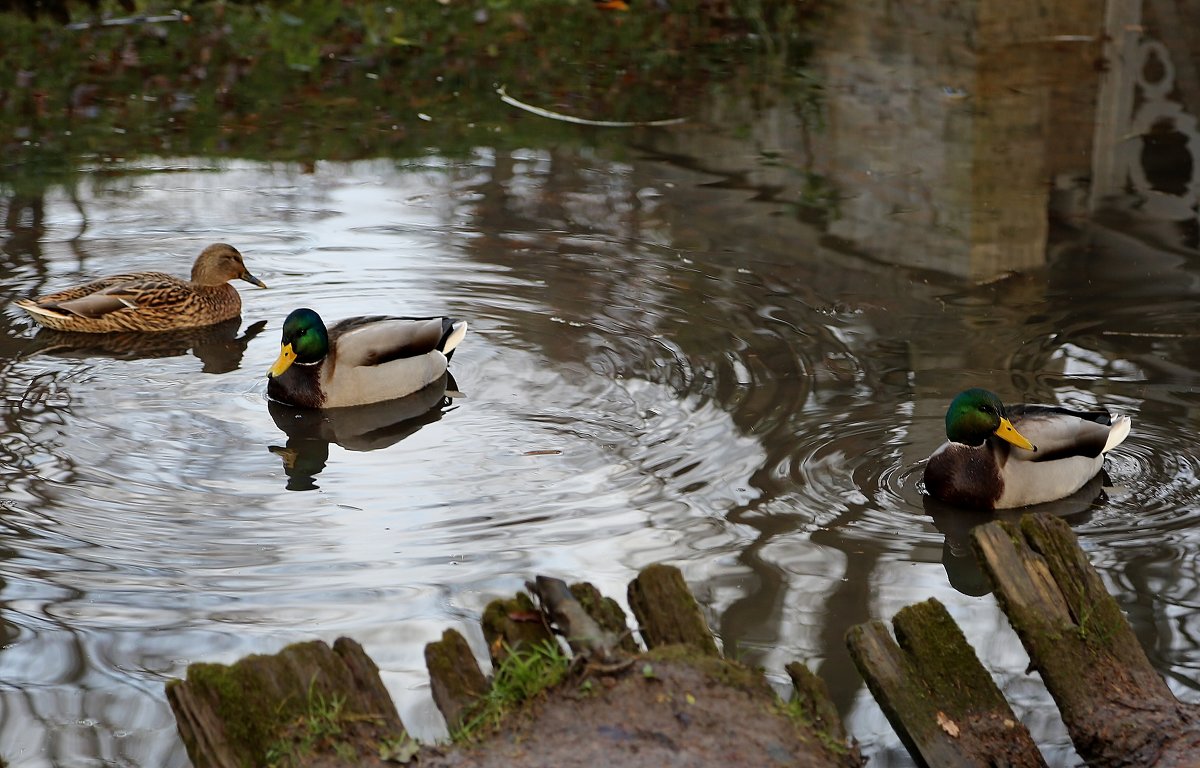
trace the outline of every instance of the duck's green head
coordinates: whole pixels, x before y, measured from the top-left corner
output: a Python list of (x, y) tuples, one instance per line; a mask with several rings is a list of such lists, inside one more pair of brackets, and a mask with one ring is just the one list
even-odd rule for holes
[(947, 438), (951, 441), (968, 445), (980, 445), (992, 434), (1014, 445), (1027, 450), (1036, 450), (1035, 446), (1013, 427), (999, 398), (991, 392), (980, 388), (973, 388), (960, 393), (951, 403), (945, 417)]
[(329, 353), (329, 339), (326, 327), (318, 314), (313, 309), (301, 308), (290, 313), (283, 325), (280, 355), (267, 374), (272, 377), (281, 376), (293, 363), (312, 364), (320, 361)]

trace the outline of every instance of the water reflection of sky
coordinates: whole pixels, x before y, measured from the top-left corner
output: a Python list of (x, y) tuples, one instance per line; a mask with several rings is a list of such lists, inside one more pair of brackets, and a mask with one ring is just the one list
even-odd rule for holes
[[(9, 436), (17, 505), (6, 511), (5, 616), (20, 632), (1, 655), (13, 758), (38, 754), (43, 730), (66, 755), (130, 748), (139, 763), (181, 761), (160, 684), (195, 659), (226, 661), (303, 637), (355, 635), (376, 658), (413, 728), (437, 732), (425, 689), (420, 647), (449, 623), (468, 629), (488, 598), (514, 590), (534, 571), (586, 576), (617, 597), (636, 568), (659, 559), (678, 563), (696, 588), (729, 646), (778, 675), (785, 662), (804, 658), (834, 678), (857, 737), (889, 754), (900, 748), (847, 666), (838, 630), (933, 595), (945, 601), (987, 663), (1030, 716), (1051, 721), (1035, 734), (1062, 742), (1044, 692), (1022, 681), (1023, 653), (991, 601), (959, 593), (947, 584), (940, 535), (921, 509), (916, 461), (938, 438), (941, 402), (913, 401), (902, 325), (889, 327), (889, 317), (924, 318), (934, 336), (961, 333), (963, 314), (992, 315), (991, 303), (962, 301), (945, 328), (937, 286), (915, 285), (906, 273), (851, 260), (830, 271), (827, 254), (805, 254), (790, 262), (759, 242), (730, 242), (712, 229), (706, 249), (667, 250), (620, 229), (610, 238), (580, 239), (578, 231), (604, 232), (624, 206), (586, 191), (604, 183), (593, 166), (569, 156), (541, 165), (512, 164), (513, 184), (496, 179), (488, 158), (460, 167), (435, 159), (417, 168), (378, 163), (318, 167), (314, 175), (237, 163), (218, 171), (172, 172), (169, 194), (147, 182), (82, 198), (90, 221), (83, 269), (58, 235), (76, 227), (61, 201), (49, 208), (52, 225), (43, 242), (44, 279), (22, 276), (14, 294), (65, 283), (85, 274), (162, 266), (164, 241), (184, 265), (201, 243), (218, 238), (234, 241), (272, 289), (245, 291), (244, 321), (268, 320), (268, 329), (246, 343), (240, 368), (204, 376), (194, 356), (119, 359), (36, 355), (21, 323), (9, 315), (20, 357), (8, 367), (3, 386), (16, 398), (36, 375), (55, 382), (57, 408), (26, 405)], [(287, 440), (265, 408), (262, 373), (274, 357), (278, 319), (301, 303), (334, 317), (361, 311), (452, 312), (471, 319), (472, 331), (452, 366), (462, 397), (440, 417), (380, 451), (350, 451), (334, 443), (310, 493), (289, 493), (281, 456), (268, 449)], [(1075, 344), (1049, 347), (1028, 363), (1035, 381), (1048, 366), (1064, 399), (1085, 399), (1113, 357)], [(627, 202), (644, 190), (678, 183), (673, 169), (651, 165), (612, 170)], [(1014, 349), (1043, 343), (1044, 329), (981, 323), (975, 333), (1001, 337)], [(1146, 457), (1115, 461), (1137, 494)], [(92, 737), (88, 747), (73, 745), (81, 727), (57, 720), (74, 706)], [(81, 686), (109, 698), (101, 709), (75, 698)], [(163, 234), (179, 218), (192, 221), (186, 236), (165, 240)], [(644, 216), (675, 216), (665, 195)], [(1136, 411), (1135, 391), (1106, 397)], [(223, 202), (208, 209), (192, 205), (199, 192)], [(1114, 526), (1130, 514), (1102, 506)], [(1134, 368), (1108, 382), (1140, 382)], [(496, 221), (474, 231), (475, 216)], [(986, 365), (968, 373), (996, 378)]]
[[(229, 661), (309, 637), (355, 636), (378, 663), (410, 729), (428, 737), (441, 728), (426, 690), (422, 645), (455, 625), (483, 650), (475, 620), (489, 599), (516, 591), (534, 572), (585, 578), (618, 599), (637, 568), (661, 560), (680, 565), (728, 650), (782, 681), (783, 664), (803, 659), (821, 673), (874, 765), (912, 764), (853, 669), (842, 641), (846, 628), (932, 596), (945, 604), (1055, 766), (1076, 760), (1053, 707), (1003, 616), (964, 561), (962, 520), (927, 508), (918, 488), (921, 461), (941, 439), (944, 404), (964, 385), (984, 382), (1007, 397), (1109, 405), (1134, 415), (1135, 432), (1109, 462), (1105, 495), (1063, 510), (1156, 664), (1182, 698), (1197, 700), (1197, 513), (1195, 421), (1197, 272), (1178, 223), (1076, 210), (1070, 226), (1040, 228), (1043, 265), (999, 281), (965, 282), (926, 270), (930, 259), (1005, 245), (949, 226), (976, 206), (1000, 202), (933, 189), (934, 220), (880, 206), (917, 182), (879, 189), (856, 175), (871, 153), (836, 165), (868, 88), (839, 101), (834, 88), (829, 107), (839, 126), (814, 138), (782, 108), (761, 115), (773, 146), (817, 146), (839, 188), (859, 191), (829, 227), (804, 222), (787, 193), (811, 177), (814, 158), (788, 155), (755, 167), (764, 134), (733, 138), (719, 126), (638, 136), (636, 155), (614, 160), (590, 150), (546, 149), (299, 167), (176, 158), (147, 159), (68, 194), (47, 192), (45, 234), (6, 265), (9, 299), (108, 272), (185, 267), (207, 242), (232, 241), (270, 290), (244, 289), (243, 327), (266, 320), (262, 333), (205, 341), (224, 350), (217, 365), (198, 352), (46, 349), (13, 307), (5, 311), (0, 389), (8, 405), (0, 450), (6, 505), (0, 511), (0, 751), (13, 765), (186, 764), (161, 687), (193, 661)], [(330, 318), (365, 312), (461, 315), (472, 327), (452, 366), (459, 396), (420, 424), (398, 419), (398, 435), (371, 450), (342, 431), (285, 432), (265, 404), (263, 374), (275, 355), (281, 318), (303, 304)], [(939, 91), (925, 100), (953, 123), (971, 103)], [(310, 457), (302, 492), (286, 461)], [(919, 55), (895, 71), (924, 83)], [(922, 174), (955, 166), (916, 162)]]

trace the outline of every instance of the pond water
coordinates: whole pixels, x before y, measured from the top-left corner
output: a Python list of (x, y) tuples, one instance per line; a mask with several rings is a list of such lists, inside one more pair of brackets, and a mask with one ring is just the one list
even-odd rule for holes
[[(850, 664), (842, 637), (849, 627), (933, 596), (945, 603), (1055, 767), (1079, 764), (1055, 709), (967, 553), (966, 530), (979, 518), (929, 506), (919, 484), (923, 460), (942, 439), (944, 406), (965, 385), (987, 385), (1007, 400), (1106, 406), (1133, 417), (1135, 430), (1088, 493), (1058, 505), (1135, 627), (1152, 661), (1181, 698), (1200, 702), (1200, 452), (1195, 433), (1200, 363), (1195, 188), (1171, 141), (1103, 144), (1142, 118), (1110, 90), (1148, 88), (1136, 69), (1122, 84), (1094, 73), (1061, 87), (1038, 56), (1018, 76), (1055, 109), (1005, 125), (1010, 84), (961, 78), (906, 47), (867, 52), (830, 44), (825, 121), (716, 94), (707, 112), (683, 127), (630, 132), (621, 150), (553, 146), (412, 159), (290, 165), (185, 157), (142, 158), (43, 197), (40, 210), (8, 201), (0, 390), (7, 404), (0, 444), (0, 754), (14, 766), (187, 766), (162, 687), (194, 661), (228, 662), (304, 639), (354, 636), (378, 664), (409, 728), (423, 739), (444, 735), (423, 670), (423, 645), (455, 626), (487, 657), (477, 620), (488, 600), (516, 592), (534, 573), (589, 580), (618, 600), (639, 568), (657, 561), (680, 566), (727, 653), (762, 667), (783, 689), (783, 665), (801, 659), (822, 675), (873, 767), (913, 764)], [(268, 406), (264, 389), (284, 316), (301, 305), (332, 318), (362, 313), (453, 314), (471, 326), (451, 365), (451, 390), (324, 422)], [(232, 242), (269, 290), (242, 285), (242, 322), (183, 340), (73, 340), (36, 331), (11, 301), (111, 272), (157, 269), (183, 273), (204, 245)], [(1178, 107), (1158, 134), (1194, 138), (1196, 97), (1182, 82), (1154, 92)], [(1053, 40), (1045, 56), (1080, 60), (1079, 41)], [(1084, 91), (1099, 105), (1085, 117), (1061, 106)], [(932, 131), (880, 131), (899, 113)], [(1165, 46), (1141, 25), (1126, 44)], [(1087, 123), (1086, 137), (1062, 129), (1061, 120)]]

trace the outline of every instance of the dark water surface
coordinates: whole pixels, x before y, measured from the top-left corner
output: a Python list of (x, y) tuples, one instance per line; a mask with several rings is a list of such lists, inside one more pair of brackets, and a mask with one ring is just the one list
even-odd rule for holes
[[(933, 596), (943, 601), (1055, 766), (1078, 764), (1053, 705), (967, 554), (966, 531), (978, 518), (928, 506), (919, 486), (923, 459), (942, 439), (944, 406), (965, 385), (987, 385), (1006, 399), (1106, 406), (1134, 417), (1134, 431), (1090, 493), (1058, 505), (1178, 696), (1200, 702), (1200, 454), (1195, 427), (1200, 399), (1200, 283), (1194, 174), (1197, 107), (1192, 51), (1154, 33), (1153, 19), (1116, 18), (1107, 70), (1094, 67), (1101, 41), (1092, 27), (1017, 32), (1021, 46), (971, 48), (859, 34), (900, 22), (891, 10), (840, 20), (814, 65), (826, 82), (821, 118), (717, 94), (708, 113), (679, 128), (631, 133), (623, 153), (549, 147), (448, 157), (289, 166), (189, 157), (143, 158), (67, 192), (48, 190), (38, 232), (21, 200), (8, 201), (0, 391), (6, 404), (0, 447), (0, 754), (14, 766), (187, 765), (162, 688), (194, 661), (228, 662), (304, 639), (355, 636), (379, 665), (410, 730), (429, 739), (445, 733), (428, 694), (422, 647), (453, 625), (486, 657), (476, 619), (489, 599), (514, 593), (535, 572), (589, 580), (618, 599), (639, 567), (662, 560), (682, 567), (726, 651), (784, 681), (784, 664), (803, 659), (823, 676), (874, 767), (912, 764), (851, 665), (842, 638), (847, 627)], [(452, 366), (456, 398), (438, 391), (329, 422), (267, 406), (264, 383), (285, 314), (301, 305), (332, 318), (358, 313), (455, 314), (471, 324)], [(90, 340), (87, 346), (35, 330), (10, 301), (107, 273), (157, 268), (183, 273), (203, 245), (230, 241), (271, 289), (244, 288), (243, 322), (192, 338)]]

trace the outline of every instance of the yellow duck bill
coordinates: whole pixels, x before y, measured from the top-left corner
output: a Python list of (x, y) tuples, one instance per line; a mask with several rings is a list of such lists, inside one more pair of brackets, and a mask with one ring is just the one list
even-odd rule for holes
[[(1032, 451), (1037, 451), (1036, 446), (1018, 432), (1011, 422), (1006, 418), (1002, 418), (1000, 425), (995, 431), (995, 434), (1002, 439), (1018, 447)], [(276, 368), (280, 364), (276, 362)], [(280, 360), (283, 359), (282, 353)]]
[(291, 344), (283, 344), (281, 348), (279, 356), (268, 372), (268, 377), (278, 377), (288, 370), (296, 359), (297, 356)]

